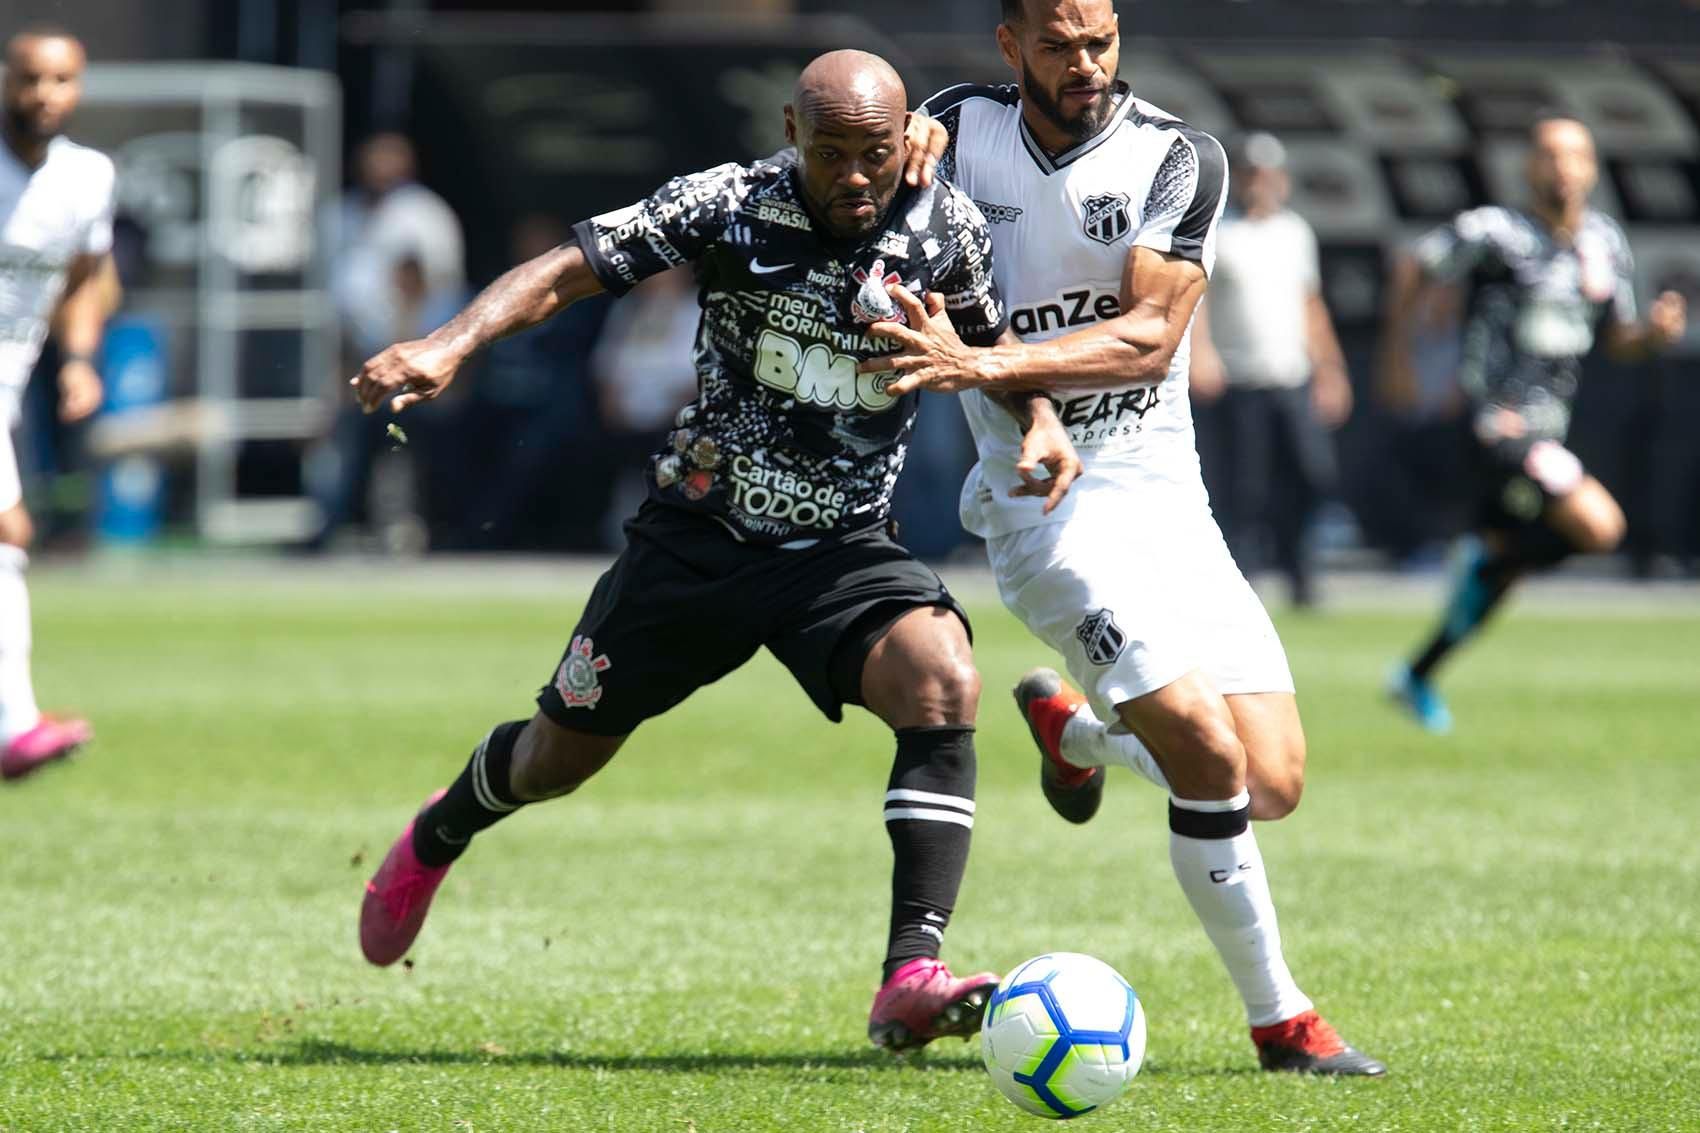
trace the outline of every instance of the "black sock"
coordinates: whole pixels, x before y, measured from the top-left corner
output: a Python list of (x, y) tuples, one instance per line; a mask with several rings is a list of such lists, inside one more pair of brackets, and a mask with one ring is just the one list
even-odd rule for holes
[(1476, 569), (1475, 582), (1480, 588), (1477, 601), (1466, 610), (1449, 609), (1429, 643), (1410, 665), (1411, 672), (1424, 681), (1447, 655), (1485, 623), (1518, 579), (1527, 573), (1556, 565), (1575, 551), (1568, 541), (1544, 523), (1535, 522), (1522, 525), (1506, 534), (1503, 549), (1483, 561)]
[(894, 855), (891, 920), (882, 983), (907, 961), (920, 957), (937, 958), (967, 862), (973, 818), (976, 768), (973, 726), (952, 725), (897, 730), (897, 752), (886, 793), (884, 816)]
[(497, 725), (474, 751), (465, 769), (439, 800), (423, 812), (414, 824), (413, 851), (424, 865), (432, 867), (448, 866), (463, 853), (472, 836), (508, 816), (524, 804), (510, 790), (509, 771), (514, 747), (528, 721), (515, 721)]
[(1482, 589), (1482, 601), (1461, 620), (1456, 610), (1449, 608), (1424, 650), (1410, 663), (1411, 674), (1420, 680), (1428, 680), (1432, 672), (1450, 652), (1475, 632), (1501, 603), (1521, 573), (1519, 566), (1511, 556), (1497, 555), (1483, 561), (1477, 568), (1475, 581)]

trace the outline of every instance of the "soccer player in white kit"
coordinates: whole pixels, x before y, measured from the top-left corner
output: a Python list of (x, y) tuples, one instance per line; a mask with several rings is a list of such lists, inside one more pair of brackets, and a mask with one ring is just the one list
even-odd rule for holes
[[(894, 287), (910, 326), (875, 325), (906, 350), (879, 363), (900, 373), (890, 388), (960, 391), (981, 459), (963, 488), (962, 515), (968, 529), (984, 537), (1004, 603), (1064, 658), (1084, 697), (1047, 669), (1028, 674), (1015, 693), (1041, 750), (1042, 787), (1059, 814), (1082, 823), (1098, 809), (1106, 764), (1126, 765), (1170, 791), (1171, 861), (1179, 882), (1242, 996), (1262, 1065), (1267, 1069), (1374, 1076), (1386, 1069), (1343, 1042), (1296, 984), (1282, 955), (1277, 919), (1250, 818), (1280, 818), (1296, 806), (1302, 786), (1305, 743), (1285, 654), (1269, 618), (1224, 545), (1202, 483), (1187, 398), (1190, 323), (1211, 271), (1228, 166), (1218, 141), (1135, 97), (1117, 79), (1119, 28), (1111, 0), (1004, 0), (998, 46), (1020, 81), (1008, 87), (953, 86), (927, 102), (938, 173), (971, 195), (990, 224), (996, 255), (994, 271), (1021, 343), (974, 350), (957, 341), (934, 296), (926, 304)], [(1049, 515), (1033, 498), (1013, 498), (994, 487), (1015, 479), (1022, 433), (987, 395), (1048, 390), (1086, 471)]]
[(106, 156), (69, 141), (61, 132), (80, 99), (86, 52), (75, 37), (58, 27), (32, 26), (12, 36), (5, 49), (6, 69), (0, 91), (0, 414), (5, 418), (0, 433), (0, 778), (18, 779), (71, 752), (92, 736), (86, 721), (43, 716), (37, 707), (30, 668), (31, 633), (29, 600), (24, 577), (34, 527), (24, 504), (11, 432), (16, 425), (23, 391), (51, 327), (62, 348), (60, 416), (72, 422), (96, 411), (104, 393), (93, 360), (117, 285), (111, 259), (114, 166)]

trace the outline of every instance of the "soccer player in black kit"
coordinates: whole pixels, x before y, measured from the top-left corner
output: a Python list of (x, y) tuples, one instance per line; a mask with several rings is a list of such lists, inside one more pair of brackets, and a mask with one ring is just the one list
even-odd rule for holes
[[(360, 921), (362, 950), (373, 964), (393, 964), (413, 944), (437, 885), (472, 837), (525, 805), (572, 792), (611, 759), (638, 725), (741, 666), (764, 645), (786, 666), (825, 715), (837, 722), (845, 704), (863, 705), (893, 728), (897, 745), (883, 812), (894, 855), (892, 911), (883, 978), (867, 1024), (872, 1042), (896, 1050), (975, 1031), (997, 974), (957, 978), (937, 958), (968, 856), (976, 775), (973, 729), (979, 691), (964, 612), (936, 575), (891, 538), (886, 513), (916, 412), (916, 397), (887, 394), (888, 375), (858, 374), (858, 362), (887, 350), (865, 327), (896, 312), (887, 285), (944, 294), (953, 325), (969, 341), (989, 345), (1006, 329), (985, 222), (967, 197), (946, 185), (904, 185), (906, 99), (902, 82), (885, 61), (859, 52), (832, 52), (809, 64), (784, 114), (798, 162), (725, 165), (670, 181), (646, 201), (578, 223), (571, 241), (499, 278), (460, 315), (426, 339), (393, 346), (368, 362), (352, 383), (368, 411), (435, 398), (474, 351), (601, 290), (621, 295), (650, 274), (693, 263), (704, 307), (695, 348), (700, 393), (651, 465), (649, 498), (627, 526), (628, 547), (598, 583), (532, 718), (494, 726), (453, 784), (429, 800), (368, 884)], [(1047, 402), (1028, 403), (1032, 456), (1056, 474), (1076, 459)], [(1019, 491), (1052, 495), (1067, 485), (1029, 477)]]
[(1619, 225), (1587, 204), (1599, 176), (1592, 134), (1580, 121), (1552, 114), (1533, 124), (1527, 175), (1533, 199), (1530, 211), (1490, 206), (1466, 212), (1418, 241), (1413, 256), (1399, 263), (1389, 295), (1386, 362), (1391, 389), (1415, 388), (1409, 357), (1410, 323), (1424, 282), (1460, 283), (1468, 289), (1460, 383), (1467, 398), (1480, 491), (1479, 537), (1467, 540), (1442, 622), (1428, 641), (1392, 674), (1389, 692), (1424, 728), (1440, 734), (1451, 730), (1452, 714), (1431, 681), (1440, 662), (1482, 625), (1518, 579), (1578, 552), (1610, 552), (1622, 540), (1625, 519), (1616, 501), (1564, 445), (1583, 364), (1603, 323), (1606, 348), (1623, 360), (1645, 359), (1683, 337), (1686, 305), (1680, 293), (1664, 292), (1650, 307), (1646, 322), (1637, 321), (1630, 249)]

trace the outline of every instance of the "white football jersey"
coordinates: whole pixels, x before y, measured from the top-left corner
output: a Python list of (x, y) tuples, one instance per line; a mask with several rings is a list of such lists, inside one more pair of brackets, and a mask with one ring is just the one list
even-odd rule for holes
[[(1144, 247), (1199, 262), (1207, 273), (1213, 268), (1217, 226), (1226, 199), (1227, 160), (1217, 140), (1117, 87), (1119, 102), (1107, 126), (1095, 136), (1054, 158), (1044, 153), (1023, 123), (1018, 87), (961, 85), (943, 90), (924, 106), (947, 127), (952, 139), (937, 171), (974, 199), (990, 225), (994, 248), (994, 275), (1008, 309), (1012, 329), (1026, 341), (1044, 341), (1120, 315), (1120, 285), (1131, 247)], [(1160, 384), (1055, 394), (1061, 416), (1087, 472), (1052, 516), (1044, 516), (1039, 498), (1009, 498), (1022, 438), (1021, 428), (1003, 409), (979, 392), (961, 398), (980, 457), (963, 490), (963, 523), (984, 538), (1067, 518), (1095, 494), (1169, 484), (1205, 503), (1187, 394), (1190, 327)]]
[(113, 200), (116, 177), (113, 164), (107, 156), (61, 137), (50, 142), (43, 165), (33, 170), (25, 167), (2, 141), (0, 145), (0, 414), (15, 413), (18, 398), (38, 358), (72, 261), (81, 254), (103, 255), (111, 249)]

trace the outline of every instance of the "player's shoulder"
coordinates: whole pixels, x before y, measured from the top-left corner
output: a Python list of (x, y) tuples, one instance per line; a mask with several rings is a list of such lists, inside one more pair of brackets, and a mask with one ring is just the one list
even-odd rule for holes
[(1584, 215), (1582, 230), (1594, 232), (1615, 250), (1628, 249), (1629, 241), (1626, 232), (1618, 221), (1607, 213), (1590, 207)]
[(47, 160), (57, 172), (67, 178), (87, 181), (97, 186), (109, 188), (116, 179), (116, 165), (108, 155), (96, 149), (81, 144), (61, 135), (49, 143)]
[(1455, 218), (1453, 224), (1459, 235), (1467, 240), (1508, 244), (1526, 243), (1536, 230), (1536, 224), (1531, 217), (1517, 209), (1497, 204), (1488, 204), (1461, 211)]
[(922, 102), (922, 110), (934, 117), (940, 117), (949, 112), (976, 102), (995, 108), (1015, 109), (1020, 100), (1019, 87), (1014, 84), (991, 85), (987, 84), (961, 83), (943, 89)]
[(1169, 158), (1170, 154), (1179, 154), (1179, 146), (1191, 151), (1198, 164), (1216, 166), (1225, 172), (1227, 164), (1226, 149), (1215, 136), (1189, 123), (1179, 116), (1130, 93), (1126, 97), (1125, 112), (1116, 127), (1117, 137), (1125, 146), (1145, 148)]

